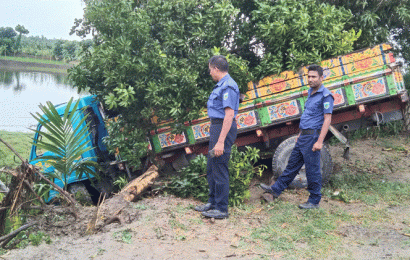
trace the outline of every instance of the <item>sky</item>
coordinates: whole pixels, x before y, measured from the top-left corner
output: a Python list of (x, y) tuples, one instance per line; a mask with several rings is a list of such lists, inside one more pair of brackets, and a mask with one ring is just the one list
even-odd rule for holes
[(74, 18), (83, 18), (83, 9), (86, 5), (80, 0), (0, 0), (0, 27), (10, 27), (14, 28), (19, 24), (24, 26), (30, 33), (26, 36), (43, 36), (49, 39), (81, 40), (82, 39), (74, 35), (70, 36), (69, 33), (74, 23)]

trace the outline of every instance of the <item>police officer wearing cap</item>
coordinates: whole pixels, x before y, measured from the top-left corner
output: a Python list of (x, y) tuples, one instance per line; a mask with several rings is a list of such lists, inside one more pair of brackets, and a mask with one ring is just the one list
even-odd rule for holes
[(208, 64), (209, 68), (209, 72), (213, 80), (217, 82), (208, 100), (207, 105), (208, 115), (210, 119), (211, 123), (210, 129), (209, 152), (207, 167), (207, 178), (209, 186), (209, 196), (208, 203), (195, 207), (195, 210), (202, 212), (202, 215), (209, 218), (222, 219), (228, 217), (229, 175), (228, 166), (230, 157), (231, 149), (237, 135), (237, 126), (235, 120), (239, 106), (239, 91), (237, 83), (231, 77), (228, 73), (229, 64), (224, 56), (218, 55), (211, 58)]
[(318, 208), (321, 197), (321, 193), (322, 179), (320, 165), (320, 152), (323, 146), (323, 142), (330, 126), (334, 99), (330, 91), (324, 87), (322, 83), (323, 79), (323, 68), (317, 65), (310, 65), (308, 68), (308, 83), (310, 87), (308, 94), (308, 98), (305, 104), (305, 110), (301, 117), (299, 127), (300, 129), (296, 144), (291, 154), (286, 168), (283, 173), (271, 187), (262, 183), (260, 185), (264, 191), (272, 194), (273, 198), (277, 198), (289, 185), (294, 179), (304, 164), (306, 168), (306, 174), (310, 195), (307, 202), (299, 205), (300, 209), (311, 209)]

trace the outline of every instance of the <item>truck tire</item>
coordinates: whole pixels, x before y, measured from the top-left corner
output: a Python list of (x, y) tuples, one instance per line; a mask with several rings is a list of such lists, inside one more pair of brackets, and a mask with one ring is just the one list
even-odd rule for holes
[(110, 179), (103, 179), (99, 181), (95, 184), (95, 187), (100, 194), (102, 195), (106, 194), (105, 195), (107, 199), (109, 195), (110, 196), (114, 189), (114, 188), (112, 183), (114, 182)]
[[(292, 136), (281, 143), (280, 144), (275, 151), (272, 160), (272, 173), (273, 171), (272, 183), (278, 177), (282, 174), (286, 167), (292, 151), (296, 143), (296, 136)], [(326, 184), (331, 173), (333, 169), (332, 161), (328, 145), (324, 143), (321, 153), (321, 165), (322, 181), (322, 185)], [(307, 188), (307, 182), (305, 166), (303, 166), (298, 174), (289, 186), (289, 187), (294, 188)]]
[(82, 204), (85, 204), (92, 205), (93, 203), (91, 196), (86, 187), (83, 183), (79, 182), (71, 184), (68, 187), (68, 192), (71, 194), (73, 194), (75, 199)]

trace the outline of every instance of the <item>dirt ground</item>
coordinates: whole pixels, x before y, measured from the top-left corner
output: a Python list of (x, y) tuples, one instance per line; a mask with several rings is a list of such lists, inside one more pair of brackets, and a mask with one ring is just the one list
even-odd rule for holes
[[(36, 227), (52, 237), (52, 244), (43, 244), (10, 251), (0, 257), (6, 259), (262, 259), (282, 259), (282, 252), (258, 252), (258, 247), (248, 246), (241, 246), (241, 241), (246, 240), (253, 230), (261, 226), (267, 225), (270, 215), (266, 209), (276, 203), (265, 203), (261, 200), (262, 190), (257, 186), (261, 182), (269, 182), (270, 176), (268, 172), (260, 178), (255, 178), (251, 186), (251, 198), (245, 203), (251, 210), (240, 207), (230, 209), (230, 218), (222, 220), (203, 219), (192, 207), (201, 203), (192, 199), (183, 199), (167, 195), (154, 195), (148, 196), (134, 203), (125, 203), (115, 199), (106, 200), (99, 212), (96, 226), (97, 234), (86, 234), (87, 227), (96, 213), (96, 207), (85, 207), (81, 210), (77, 220), (69, 212), (56, 208), (38, 218), (40, 225)], [(410, 211), (409, 202), (404, 205), (389, 206), (382, 203), (371, 206), (358, 202), (348, 204), (325, 196), (321, 203), (321, 208), (331, 211), (337, 208), (358, 216), (370, 208), (387, 208), (390, 219), (376, 227), (367, 225), (342, 225), (337, 231), (342, 240), (345, 255), (332, 255), (327, 259), (410, 259), (410, 237), (405, 234), (410, 225)], [(386, 139), (361, 140), (354, 143), (350, 153), (351, 160), (347, 162), (341, 158), (343, 147), (339, 145), (332, 146), (331, 151), (334, 164), (334, 175), (351, 164), (360, 163), (370, 171), (379, 171), (386, 179), (404, 182), (410, 181), (410, 160), (406, 151), (410, 146), (405, 136)], [(297, 205), (307, 200), (308, 194), (307, 190), (292, 190), (283, 193), (279, 200)], [(107, 217), (120, 214), (122, 224), (116, 222), (102, 227), (103, 221), (100, 216)]]

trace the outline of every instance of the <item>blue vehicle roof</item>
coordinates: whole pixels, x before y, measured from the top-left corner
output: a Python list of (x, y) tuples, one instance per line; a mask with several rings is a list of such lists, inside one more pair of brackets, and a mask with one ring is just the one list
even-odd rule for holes
[[(96, 102), (96, 97), (95, 95), (92, 95), (88, 96), (82, 97), (79, 99), (80, 101), (79, 105), (77, 109), (81, 109), (82, 108), (90, 105)], [(63, 114), (66, 108), (67, 104), (67, 102), (61, 104), (59, 104), (55, 106), (59, 114)], [(71, 112), (77, 100), (75, 100), (72, 104), (70, 110)]]

